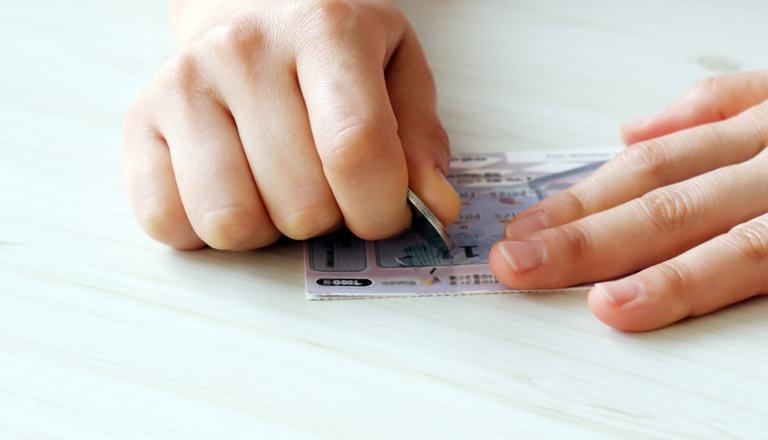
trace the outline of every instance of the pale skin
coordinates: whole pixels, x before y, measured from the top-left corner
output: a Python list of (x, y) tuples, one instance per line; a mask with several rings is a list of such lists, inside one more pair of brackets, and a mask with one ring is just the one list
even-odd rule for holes
[[(182, 50), (169, 60), (129, 112), (125, 126), (127, 184), (132, 206), (143, 228), (152, 237), (175, 248), (188, 250), (206, 247), (235, 251), (261, 249), (283, 236), (299, 240), (321, 235), (344, 225), (364, 239), (385, 239), (405, 229), (411, 220), (406, 200), (407, 188), (412, 188), (446, 224), (456, 220), (461, 202), (444, 177), (449, 161), (449, 141), (437, 114), (435, 84), (415, 33), (401, 13), (388, 0), (175, 0), (172, 17)], [(624, 125), (622, 133), (628, 148), (584, 182), (525, 211), (507, 226), (506, 237), (493, 248), (489, 264), (499, 279), (512, 288), (557, 288), (612, 279), (591, 289), (588, 304), (599, 319), (616, 328), (629, 331), (652, 330), (768, 292), (768, 101), (768, 72), (750, 72), (702, 81), (679, 101), (655, 116)]]

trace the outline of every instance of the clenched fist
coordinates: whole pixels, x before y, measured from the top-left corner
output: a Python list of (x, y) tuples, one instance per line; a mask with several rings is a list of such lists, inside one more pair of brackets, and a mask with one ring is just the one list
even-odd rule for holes
[(300, 240), (329, 232), (344, 224), (363, 239), (382, 239), (402, 231), (411, 221), (406, 189), (411, 188), (448, 224), (457, 217), (461, 202), (444, 177), (449, 163), (449, 142), (435, 110), (435, 85), (417, 37), (401, 13), (388, 2), (368, 0), (222, 1), (177, 1), (174, 20), (184, 48), (169, 60), (129, 112), (125, 126), (126, 162), (128, 187), (134, 211), (148, 235), (175, 248), (192, 249), (207, 245), (217, 249), (242, 250), (264, 247), (283, 235)]

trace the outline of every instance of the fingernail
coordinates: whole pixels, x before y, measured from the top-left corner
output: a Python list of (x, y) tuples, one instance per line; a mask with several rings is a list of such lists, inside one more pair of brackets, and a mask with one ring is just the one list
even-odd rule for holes
[(542, 211), (538, 211), (522, 218), (514, 219), (508, 223), (505, 229), (505, 235), (507, 238), (516, 237), (520, 237), (547, 228), (549, 223), (546, 213)]
[(532, 241), (506, 241), (500, 243), (499, 247), (502, 255), (515, 273), (522, 273), (534, 270), (543, 264), (544, 256), (544, 249), (541, 243)]
[(641, 293), (641, 288), (638, 283), (629, 279), (624, 279), (606, 283), (598, 283), (595, 286), (599, 293), (609, 302), (615, 306), (621, 306), (633, 301), (639, 297)]

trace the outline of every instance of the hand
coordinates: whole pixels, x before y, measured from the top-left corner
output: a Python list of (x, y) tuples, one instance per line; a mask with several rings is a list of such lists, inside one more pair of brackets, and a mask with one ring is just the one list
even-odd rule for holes
[[(134, 211), (148, 235), (179, 249), (193, 249), (208, 245), (216, 249), (243, 250), (264, 247), (284, 235), (298, 240), (329, 232), (345, 223), (354, 234), (366, 239), (381, 239), (397, 233), (411, 223), (406, 194), (409, 186), (446, 222), (455, 221), (461, 202), (443, 176), (449, 164), (448, 140), (435, 109), (435, 86), (425, 58), (414, 32), (399, 11), (387, 2), (369, 0), (227, 1), (210, 15), (215, 19), (190, 21), (207, 23), (197, 28), (176, 24), (195, 37), (166, 66), (129, 112), (125, 127), (126, 161), (128, 189)], [(198, 2), (209, 9), (217, 2)]]
[(768, 71), (725, 76), (701, 82), (678, 102), (657, 115), (626, 125), (622, 130), (626, 142), (632, 145), (583, 182), (526, 210), (506, 227), (506, 239), (493, 247), (490, 264), (500, 281), (514, 288), (558, 288), (609, 279), (623, 278), (594, 286), (589, 293), (589, 304), (594, 313), (606, 323), (621, 330), (636, 331), (656, 329), (688, 317), (702, 315), (768, 291), (768, 104)]

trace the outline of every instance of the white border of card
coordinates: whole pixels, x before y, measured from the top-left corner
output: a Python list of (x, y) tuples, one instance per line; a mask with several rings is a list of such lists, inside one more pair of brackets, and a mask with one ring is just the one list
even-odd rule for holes
[[(582, 151), (524, 151), (504, 153), (470, 153), (453, 156), (448, 178), (462, 198), (462, 212), (458, 222), (447, 229), (458, 246), (452, 255), (444, 255), (411, 230), (394, 239), (378, 242), (365, 242), (344, 231), (307, 241), (305, 245), (306, 293), (310, 300), (331, 299), (473, 295), (480, 294), (545, 292), (512, 290), (498, 282), (487, 266), (487, 253), (493, 243), (502, 238), (504, 224), (530, 205), (565, 188), (586, 177), (617, 153), (617, 148)], [(557, 291), (583, 290), (587, 285)]]

